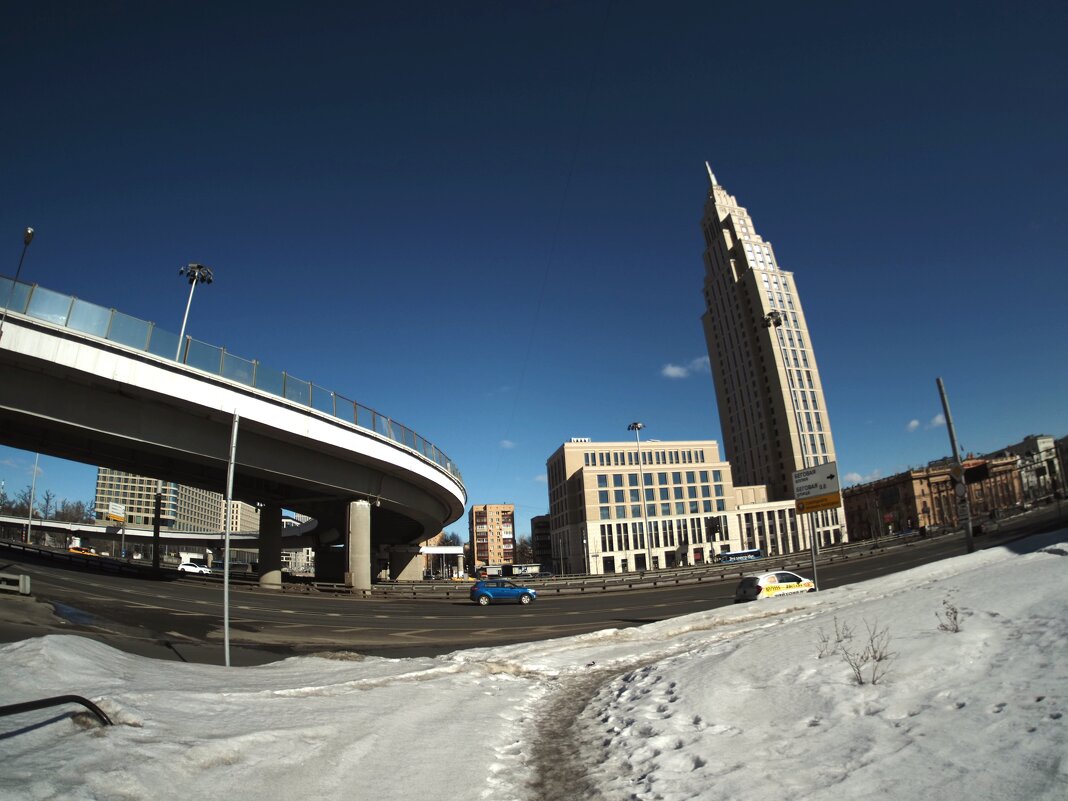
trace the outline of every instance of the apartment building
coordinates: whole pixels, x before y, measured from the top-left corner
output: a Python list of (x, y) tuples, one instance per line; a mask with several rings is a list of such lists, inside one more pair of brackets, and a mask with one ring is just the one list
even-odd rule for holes
[(472, 547), (473, 569), (483, 565), (509, 564), (514, 563), (515, 543), (514, 520), (515, 508), (513, 504), (486, 504), (472, 506), (469, 512), (469, 541)]

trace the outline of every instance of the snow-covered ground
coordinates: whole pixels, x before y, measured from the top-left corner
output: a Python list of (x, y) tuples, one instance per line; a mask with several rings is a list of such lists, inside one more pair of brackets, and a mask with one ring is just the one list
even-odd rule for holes
[[(754, 799), (937, 799), (1063, 801), (1068, 795), (1068, 534), (1062, 531), (1008, 547), (978, 552), (850, 587), (711, 611), (644, 626), (543, 642), (401, 660), (322, 654), (245, 669), (145, 660), (77, 636), (47, 636), (0, 648), (0, 705), (80, 691), (97, 703), (117, 724), (106, 729), (73, 706), (0, 718), (0, 799), (318, 799), (428, 801), (455, 799)], [(871, 645), (885, 659), (857, 664)], [(960, 631), (947, 631), (955, 609)]]

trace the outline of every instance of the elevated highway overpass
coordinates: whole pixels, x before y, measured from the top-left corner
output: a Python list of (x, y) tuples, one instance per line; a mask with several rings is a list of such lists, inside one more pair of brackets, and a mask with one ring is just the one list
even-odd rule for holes
[(412, 546), (462, 516), (467, 496), (458, 467), (435, 445), (396, 421), (320, 386), (187, 337), (179, 349), (178, 337), (148, 322), (50, 290), (0, 277), (0, 304), (12, 298), (0, 339), (0, 440), (4, 445), (225, 493), (233, 420), (239, 421), (232, 497), (261, 507), (260, 550), (261, 584), (280, 585), (282, 508), (313, 517), (318, 524), (304, 537), (315, 550), (323, 580), (343, 581), (359, 589), (369, 588), (371, 572), (388, 559), (391, 576), (402, 576), (414, 569), (418, 550)]

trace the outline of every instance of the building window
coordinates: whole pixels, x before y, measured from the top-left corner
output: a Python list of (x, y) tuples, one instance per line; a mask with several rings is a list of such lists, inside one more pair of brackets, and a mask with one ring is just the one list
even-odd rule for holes
[(608, 488), (608, 476), (605, 474), (597, 474), (597, 486), (600, 488)]

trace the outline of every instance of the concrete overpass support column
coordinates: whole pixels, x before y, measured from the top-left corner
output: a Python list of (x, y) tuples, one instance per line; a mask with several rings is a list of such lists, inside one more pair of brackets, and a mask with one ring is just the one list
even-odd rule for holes
[(348, 503), (346, 541), (348, 560), (345, 575), (345, 585), (354, 589), (370, 592), (371, 586), (371, 508), (369, 502), (362, 500)]
[(397, 548), (389, 550), (390, 576), (392, 580), (413, 581), (422, 580), (423, 562), (418, 549)]
[(277, 506), (264, 506), (260, 511), (259, 536), (259, 587), (270, 589), (280, 589), (282, 584), (281, 536), (282, 526), (282, 508)]

